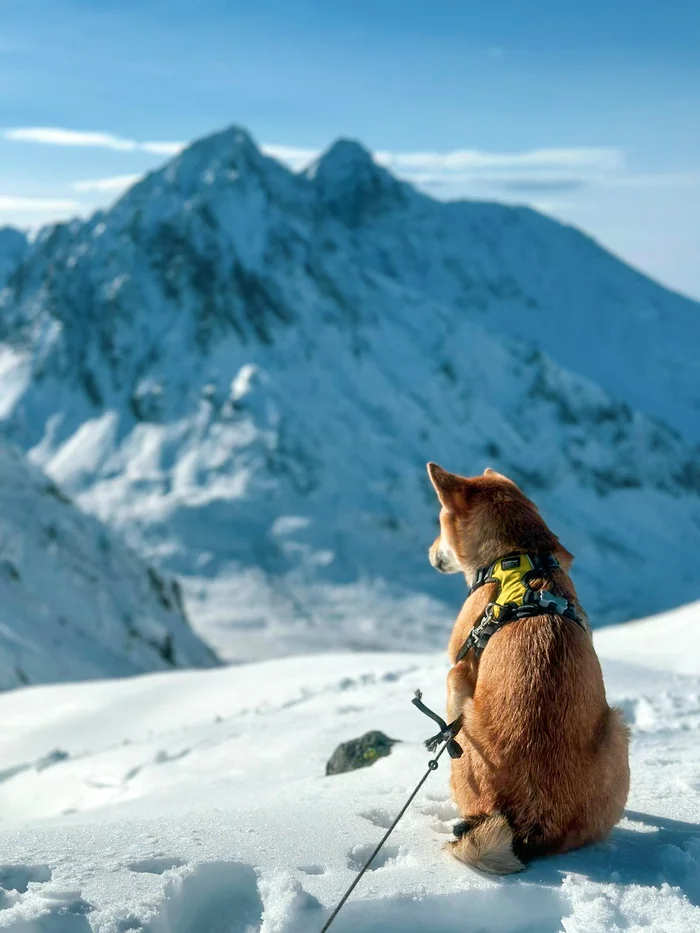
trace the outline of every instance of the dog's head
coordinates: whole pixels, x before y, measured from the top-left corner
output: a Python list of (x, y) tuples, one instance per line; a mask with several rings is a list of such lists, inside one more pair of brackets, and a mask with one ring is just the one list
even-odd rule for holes
[(429, 463), (427, 469), (440, 503), (440, 534), (431, 547), (429, 553), (430, 562), (438, 570), (445, 573), (463, 572), (469, 581), (480, 567), (488, 566), (500, 557), (513, 551), (524, 551), (554, 554), (566, 570), (573, 558), (546, 525), (534, 503), (508, 477), (487, 468), (483, 475), (469, 478), (450, 473), (434, 463)]

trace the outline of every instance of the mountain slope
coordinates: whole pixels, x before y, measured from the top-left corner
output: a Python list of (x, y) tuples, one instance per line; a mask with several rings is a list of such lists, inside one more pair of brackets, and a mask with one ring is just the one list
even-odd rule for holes
[(490, 465), (510, 473), (538, 502), (577, 560), (576, 580), (595, 624), (659, 610), (699, 595), (694, 553), (700, 545), (700, 474), (698, 450), (697, 307), (636, 274), (582, 235), (529, 211), (492, 205), (436, 203), (384, 172), (359, 145), (341, 141), (305, 173), (295, 175), (260, 153), (247, 134), (235, 128), (197, 143), (134, 187), (106, 214), (42, 231), (1, 299), (0, 412), (7, 432), (87, 509), (120, 529), (134, 548), (170, 572), (182, 574), (191, 615), (226, 656), (239, 659), (337, 646), (414, 648), (439, 642), (459, 588), (432, 573), (425, 558), (437, 513), (423, 468), (430, 458), (465, 473)]
[(126, 675), (187, 665), (209, 666), (216, 662), (208, 648), (192, 633), (182, 610), (178, 586), (143, 564), (94, 518), (81, 513), (52, 482), (15, 450), (3, 443), (0, 447), (0, 690), (28, 683)]
[[(687, 341), (700, 339), (700, 305), (669, 291), (619, 261), (585, 234), (526, 208), (471, 202), (438, 202), (411, 189), (371, 161), (370, 155), (357, 144), (341, 140), (309, 171), (320, 202), (323, 234), (335, 230), (338, 221), (351, 236), (342, 238), (358, 268), (392, 279), (428, 301), (440, 301), (493, 333), (535, 344), (567, 368), (591, 380), (630, 405), (667, 422), (700, 442), (700, 358)], [(651, 378), (640, 379), (640, 373), (651, 374)]]
[(13, 227), (0, 227), (0, 289), (4, 286), (8, 278), (17, 267), (28, 251), (29, 246), (26, 235)]

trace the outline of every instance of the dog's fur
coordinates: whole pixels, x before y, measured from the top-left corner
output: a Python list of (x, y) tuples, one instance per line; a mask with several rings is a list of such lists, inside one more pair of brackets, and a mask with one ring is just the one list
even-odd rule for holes
[[(456, 842), (450, 843), (453, 855), (477, 868), (500, 875), (520, 871), (532, 857), (563, 852), (604, 838), (621, 817), (629, 789), (628, 732), (619, 711), (608, 706), (599, 662), (588, 629), (560, 616), (545, 614), (511, 622), (493, 635), (478, 662), (472, 652), (458, 664), (455, 658), (471, 629), (496, 595), (496, 584), (485, 584), (467, 598), (456, 621), (448, 649), (453, 666), (448, 675), (448, 719), (463, 718), (458, 740), (465, 750), (462, 757), (452, 762), (451, 793), (466, 820), (455, 828)], [(531, 585), (568, 598), (585, 619), (568, 573), (573, 558), (546, 525), (536, 507), (509, 478), (490, 470), (474, 478), (456, 476), (431, 463), (427, 468), (441, 504), (440, 535), (430, 549), (430, 563), (443, 572), (463, 572), (469, 584), (477, 570), (514, 551), (555, 555), (562, 569), (548, 571)]]

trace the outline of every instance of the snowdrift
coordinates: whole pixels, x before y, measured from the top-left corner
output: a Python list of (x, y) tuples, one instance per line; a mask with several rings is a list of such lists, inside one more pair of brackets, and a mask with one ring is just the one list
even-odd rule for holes
[[(315, 933), (425, 769), (427, 756), (421, 744), (431, 725), (409, 703), (416, 686), (437, 706), (444, 692), (445, 661), (436, 655), (336, 654), (265, 662), (207, 672), (169, 672), (116, 681), (28, 688), (0, 696), (0, 732), (2, 739), (0, 870), (0, 928), (17, 933), (110, 933)], [(523, 875), (503, 880), (479, 876), (442, 851), (456, 813), (449, 799), (446, 767), (433, 775), (338, 919), (336, 933), (477, 933), (614, 933), (619, 930), (688, 933), (700, 926), (700, 604), (674, 614), (596, 633), (610, 700), (622, 708), (632, 729), (632, 789), (625, 818), (605, 843), (561, 857), (535, 862)], [(361, 771), (325, 778), (324, 764), (337, 743), (374, 727), (401, 741), (390, 756)], [(670, 633), (660, 652), (658, 630)]]

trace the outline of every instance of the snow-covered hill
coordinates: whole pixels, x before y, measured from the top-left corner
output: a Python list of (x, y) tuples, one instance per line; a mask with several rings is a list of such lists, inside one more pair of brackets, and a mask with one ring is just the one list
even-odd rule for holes
[(228, 658), (244, 659), (341, 646), (413, 650), (438, 644), (458, 588), (433, 574), (424, 556), (435, 525), (434, 500), (423, 470), (428, 459), (467, 473), (491, 465), (513, 475), (536, 500), (577, 560), (576, 581), (595, 625), (664, 609), (700, 595), (695, 553), (700, 549), (700, 375), (698, 306), (640, 276), (580, 233), (528, 210), (489, 204), (435, 202), (389, 175), (356, 143), (338, 142), (308, 171), (296, 175), (261, 154), (245, 131), (234, 128), (196, 143), (91, 220), (48, 228), (37, 238), (0, 299), (0, 414), (6, 431), (82, 506), (121, 531), (133, 547), (164, 570), (182, 575), (189, 612), (198, 626)]
[[(409, 704), (416, 686), (436, 708), (442, 703), (446, 667), (441, 655), (355, 653), (276, 660), (206, 672), (170, 672), (117, 681), (29, 688), (0, 696), (3, 771), (0, 775), (0, 908), (0, 929), (18, 933), (318, 933), (326, 917), (425, 770), (428, 756), (420, 743), (435, 727)], [(504, 879), (477, 875), (442, 851), (456, 813), (448, 797), (448, 769), (442, 765), (430, 778), (332, 928), (333, 933), (478, 933), (642, 933), (689, 933), (700, 928), (700, 603), (667, 617), (596, 632), (610, 701), (621, 706), (632, 729), (632, 787), (624, 819), (604, 844), (532, 864), (524, 874)], [(337, 744), (376, 727), (402, 742), (370, 768), (325, 778), (324, 764)]]
[[(52, 480), (25, 459), (20, 452), (3, 443), (0, 447), (0, 690), (29, 683), (125, 675), (189, 665), (211, 666), (215, 661), (210, 650), (192, 632), (182, 609), (179, 587), (142, 562), (95, 518), (84, 514), (69, 501)], [(4, 755), (0, 769), (6, 766)]]

